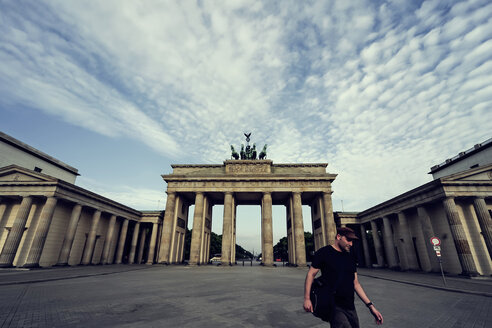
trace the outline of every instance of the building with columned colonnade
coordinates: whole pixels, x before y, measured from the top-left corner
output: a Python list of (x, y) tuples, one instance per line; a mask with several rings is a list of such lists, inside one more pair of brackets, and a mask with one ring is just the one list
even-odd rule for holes
[(437, 237), (441, 240), (440, 251), (444, 272), (469, 276), (492, 276), (492, 138), (488, 140), (471, 148), (444, 162), (431, 168), (434, 180), (359, 213), (335, 213), (335, 219), (342, 225), (346, 225), (356, 229), (361, 237), (361, 245), (359, 255), (359, 264), (371, 267), (386, 267), (402, 270), (412, 270), (428, 272), (440, 272), (439, 262), (435, 251), (430, 241), (431, 237)]
[(337, 175), (326, 173), (327, 163), (311, 164), (275, 164), (270, 160), (227, 160), (221, 165), (172, 165), (173, 173), (161, 176), (167, 183), (167, 200), (158, 263), (180, 263), (183, 259), (183, 250), (184, 230), (189, 206), (195, 204), (189, 263), (194, 265), (208, 263), (209, 256), (212, 210), (214, 205), (224, 205), (223, 216), (222, 247), (221, 262), (227, 265), (235, 263), (236, 219), (236, 206), (241, 205), (261, 205), (261, 238), (263, 265), (273, 265), (272, 205), (286, 205), (286, 228), (288, 243), (289, 264), (305, 266), (306, 262), (302, 205), (310, 205), (312, 209), (312, 221), (315, 249), (325, 246), (335, 239), (335, 231), (331, 195), (331, 184)]
[(135, 263), (154, 263), (163, 215), (161, 211), (139, 211), (75, 185), (78, 170), (5, 134), (0, 132), (0, 267), (41, 267), (73, 265)]
[[(446, 272), (471, 276), (492, 274), (492, 139), (488, 140), (431, 169), (434, 180), (361, 212), (332, 212), (332, 183), (337, 176), (326, 171), (327, 163), (278, 164), (266, 159), (231, 159), (219, 164), (172, 165), (172, 173), (161, 176), (167, 184), (167, 199), (165, 211), (142, 211), (134, 209), (75, 185), (78, 170), (20, 141), (0, 132), (0, 267), (42, 267), (70, 265), (155, 263), (176, 264), (183, 262), (188, 216), (193, 215), (189, 265), (199, 265), (209, 263), (212, 216), (214, 205), (223, 205), (222, 248), (222, 265), (235, 264), (236, 226), (236, 209), (238, 205), (261, 205), (261, 241), (264, 265), (273, 265), (273, 246), (272, 205), (286, 206), (285, 230), (287, 235), (289, 264), (306, 266), (302, 205), (310, 205), (315, 250), (330, 244), (335, 236), (336, 226), (351, 226), (362, 239), (355, 247), (359, 265), (431, 272), (439, 271), (435, 250), (430, 243), (431, 236), (441, 238), (442, 265)], [(194, 204), (194, 213), (188, 210)]]

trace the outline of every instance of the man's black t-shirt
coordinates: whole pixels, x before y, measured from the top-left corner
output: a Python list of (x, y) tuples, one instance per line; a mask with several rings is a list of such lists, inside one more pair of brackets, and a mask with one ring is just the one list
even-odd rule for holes
[(312, 267), (321, 270), (322, 276), (322, 280), (332, 286), (336, 283), (335, 303), (336, 305), (346, 309), (355, 309), (354, 302), (354, 274), (356, 271), (356, 265), (350, 254), (346, 252), (339, 252), (330, 245), (328, 245), (318, 250), (315, 254), (312, 263)]

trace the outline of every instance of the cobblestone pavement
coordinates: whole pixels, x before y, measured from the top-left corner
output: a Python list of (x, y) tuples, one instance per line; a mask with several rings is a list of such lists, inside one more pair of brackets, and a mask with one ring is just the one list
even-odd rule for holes
[[(302, 309), (303, 284), (307, 268), (278, 267), (274, 268), (240, 266), (230, 267), (202, 266), (198, 267), (180, 266), (155, 266), (121, 265), (46, 269), (25, 271), (0, 270), (0, 327), (98, 327), (102, 326), (123, 327), (329, 327)], [(448, 290), (438, 289), (442, 282), (439, 275), (361, 269), (359, 273), (361, 282), (369, 296), (385, 317), (384, 327), (492, 327), (492, 297), (486, 293), (492, 288), (490, 280), (472, 280), (449, 276)], [(375, 327), (374, 321), (363, 303), (357, 299), (356, 305), (362, 327)], [(477, 289), (485, 294), (478, 296)]]
[(431, 287), (437, 289), (481, 295), (490, 296), (492, 297), (492, 278), (488, 277), (484, 277), (468, 278), (455, 275), (446, 274), (443, 280), (441, 274), (432, 273), (410, 272), (401, 272), (384, 269), (372, 269), (358, 268), (359, 275), (392, 281), (396, 281), (419, 286)]

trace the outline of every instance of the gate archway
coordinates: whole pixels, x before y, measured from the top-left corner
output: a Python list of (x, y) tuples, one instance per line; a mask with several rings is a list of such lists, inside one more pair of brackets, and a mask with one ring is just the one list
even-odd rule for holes
[(192, 240), (190, 250), (190, 265), (203, 264), (207, 262), (209, 254), (213, 205), (223, 204), (222, 251), (222, 263), (228, 265), (235, 262), (236, 227), (236, 205), (261, 205), (261, 238), (263, 261), (264, 265), (273, 265), (272, 205), (286, 205), (286, 220), (289, 255), (289, 263), (301, 266), (306, 264), (302, 204), (311, 206), (311, 212), (315, 250), (334, 241), (336, 231), (331, 200), (331, 184), (337, 176), (326, 172), (327, 163), (301, 164), (275, 164), (270, 160), (227, 160), (221, 165), (172, 165), (173, 173), (161, 176), (167, 183), (167, 199), (158, 262), (167, 264), (180, 263), (183, 259), (182, 248), (187, 221), (189, 205), (194, 204)]

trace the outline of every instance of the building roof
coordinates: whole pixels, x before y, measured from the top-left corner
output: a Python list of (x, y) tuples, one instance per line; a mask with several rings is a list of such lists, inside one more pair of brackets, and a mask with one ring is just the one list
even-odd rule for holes
[(465, 151), (461, 152), (457, 155), (451, 158), (447, 159), (442, 163), (431, 167), (429, 174), (433, 174), (437, 172), (466, 158), (487, 148), (492, 146), (492, 138), (489, 138), (489, 139), (479, 144), (473, 145), (475, 146)]
[(0, 140), (8, 144), (26, 152), (45, 161), (50, 163), (71, 173), (76, 175), (80, 175), (79, 174), (77, 169), (55, 158), (50, 156), (45, 153), (40, 151), (35, 148), (28, 145), (0, 131)]

